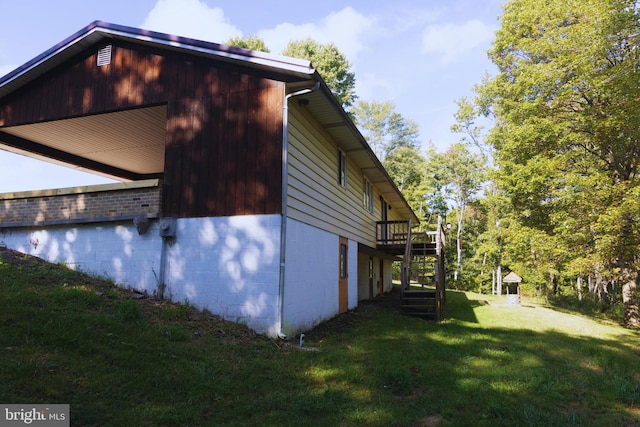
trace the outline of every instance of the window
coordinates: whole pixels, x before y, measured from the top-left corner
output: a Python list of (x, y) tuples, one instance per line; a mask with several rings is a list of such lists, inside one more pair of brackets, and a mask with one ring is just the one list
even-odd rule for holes
[(348, 276), (347, 255), (347, 245), (342, 243), (340, 245), (340, 267), (339, 265), (340, 271), (340, 278), (345, 278)]
[(344, 188), (347, 188), (347, 159), (345, 154), (342, 150), (338, 149), (338, 184)]
[(373, 213), (374, 209), (373, 188), (372, 184), (365, 177), (363, 180), (363, 204), (365, 209), (372, 213)]

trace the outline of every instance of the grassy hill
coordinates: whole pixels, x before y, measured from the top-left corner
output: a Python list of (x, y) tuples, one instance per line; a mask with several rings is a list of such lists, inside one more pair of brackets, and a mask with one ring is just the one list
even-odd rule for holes
[(447, 321), (438, 324), (401, 316), (390, 299), (367, 303), (306, 333), (305, 351), (297, 349), (297, 341), (285, 345), (185, 305), (169, 304), (116, 288), (108, 282), (0, 248), (0, 403), (70, 403), (72, 425), (196, 426), (200, 425), (323, 426), (355, 425), (378, 426), (501, 426), (640, 426), (640, 333), (609, 323), (558, 311), (525, 301), (521, 307), (506, 306), (500, 298), (459, 292), (447, 293)]

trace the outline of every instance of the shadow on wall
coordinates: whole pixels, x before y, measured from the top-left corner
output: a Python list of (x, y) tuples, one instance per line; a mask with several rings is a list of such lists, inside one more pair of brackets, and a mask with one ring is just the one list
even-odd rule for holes
[[(226, 217), (178, 219), (176, 238), (164, 244), (156, 220), (145, 234), (139, 235), (135, 226), (129, 222), (44, 228), (37, 230), (17, 229), (1, 232), (0, 239), (7, 246), (54, 263), (64, 263), (73, 269), (110, 278), (120, 285), (152, 294), (157, 291), (160, 278), (164, 275), (167, 297), (176, 302), (188, 302), (197, 308), (204, 309), (230, 320), (243, 323), (259, 332), (276, 335), (278, 326), (279, 263), (280, 215)], [(163, 272), (161, 262), (162, 250), (166, 250), (166, 261)]]
[(138, 235), (135, 227), (129, 223), (107, 223), (98, 225), (80, 225), (73, 227), (52, 226), (34, 231), (25, 229), (16, 229), (2, 233), (2, 240), (7, 246), (22, 252), (39, 257), (53, 263), (64, 263), (70, 268), (96, 275), (109, 277), (122, 286), (153, 294), (157, 287), (156, 275), (159, 270), (161, 241), (156, 224), (144, 235)]
[(277, 333), (278, 312), (280, 215), (251, 215), (230, 217), (179, 219), (176, 240), (167, 244), (167, 259), (165, 279), (168, 293), (173, 301), (186, 301), (200, 309), (206, 309), (227, 319), (246, 324), (257, 331), (272, 334)]

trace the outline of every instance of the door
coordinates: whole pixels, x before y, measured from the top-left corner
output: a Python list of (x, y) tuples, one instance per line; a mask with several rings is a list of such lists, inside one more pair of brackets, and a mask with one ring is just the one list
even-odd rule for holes
[(374, 293), (374, 284), (373, 286), (374, 278), (374, 261), (373, 256), (369, 256), (368, 268), (369, 278), (369, 298), (373, 298), (375, 296)]
[(348, 311), (348, 240), (341, 236), (339, 239), (339, 314)]

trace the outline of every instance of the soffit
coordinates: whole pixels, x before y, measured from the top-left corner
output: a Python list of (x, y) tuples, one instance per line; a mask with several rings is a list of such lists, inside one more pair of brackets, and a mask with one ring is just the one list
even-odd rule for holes
[[(161, 174), (164, 170), (164, 151), (166, 132), (166, 105), (122, 111), (103, 114), (2, 128), (3, 132), (55, 149), (69, 153), (77, 156), (138, 174)], [(2, 147), (8, 151), (23, 153), (27, 152), (17, 147)], [(34, 152), (28, 154), (33, 157)]]
[(377, 157), (353, 122), (347, 115), (329, 90), (318, 90), (299, 97), (309, 100), (305, 107), (320, 124), (331, 136), (350, 159), (356, 164), (366, 177), (378, 190), (386, 201), (391, 204), (403, 218), (410, 218), (417, 224), (419, 220)]

